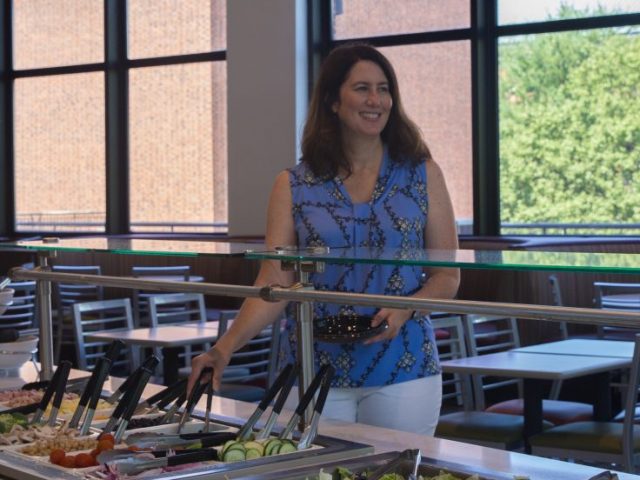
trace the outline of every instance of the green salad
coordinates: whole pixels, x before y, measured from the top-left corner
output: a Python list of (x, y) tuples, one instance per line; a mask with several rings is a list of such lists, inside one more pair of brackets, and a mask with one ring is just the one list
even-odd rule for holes
[[(334, 473), (325, 472), (321, 469), (317, 480), (367, 480), (367, 472), (354, 473), (347, 469), (339, 466)], [(465, 477), (456, 476), (442, 469), (436, 476), (428, 476), (418, 475), (418, 480), (479, 480), (478, 474)], [(406, 480), (406, 478), (402, 475), (394, 473), (390, 473), (382, 476), (379, 480)]]
[(25, 415), (18, 413), (11, 413), (9, 414), (0, 414), (0, 433), (5, 433), (10, 432), (14, 425), (18, 425), (23, 426), (27, 425), (28, 421), (27, 417)]

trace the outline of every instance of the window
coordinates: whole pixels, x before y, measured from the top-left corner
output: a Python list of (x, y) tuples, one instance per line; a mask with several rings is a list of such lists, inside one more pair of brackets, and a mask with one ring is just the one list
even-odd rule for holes
[[(342, 42), (359, 40), (366, 41), (377, 35), (376, 43), (392, 63), (397, 74), (404, 106), (410, 116), (419, 126), (434, 157), (444, 172), (454, 206), (455, 214), (460, 231), (468, 232), (473, 222), (471, 73), (470, 2), (466, 0), (443, 1), (410, 0), (403, 2), (360, 0), (333, 1), (333, 38)], [(409, 34), (427, 33), (424, 40), (417, 43)], [(436, 37), (428, 37), (429, 33), (440, 35)]]
[(80, 225), (86, 231), (105, 231), (105, 152), (104, 74), (96, 72), (88, 73), (20, 78), (16, 80), (14, 96), (15, 109), (14, 122), (14, 135), (16, 166), (15, 171), (15, 194), (17, 225), (19, 230), (34, 231), (73, 231)]
[(12, 32), (5, 32), (4, 43), (11, 34), (13, 65), (0, 64), (1, 100), (13, 85), (13, 115), (6, 121), (13, 132), (11, 147), (5, 150), (6, 156), (13, 156), (13, 183), (4, 183), (14, 190), (13, 228), (17, 232), (96, 232), (117, 233), (140, 232), (227, 232), (226, 64), (226, 0), (129, 0), (33, 0), (4, 3), (6, 17), (13, 18)]
[(226, 223), (227, 148), (226, 139), (226, 72), (223, 62), (203, 63), (136, 69), (130, 72), (130, 158), (131, 218), (132, 231), (165, 231), (169, 228), (174, 232), (219, 232), (224, 225), (212, 226), (212, 218), (219, 223)]
[(470, 2), (466, 0), (404, 0), (400, 2), (393, 0), (333, 0), (333, 25), (334, 39), (339, 40), (368, 37), (437, 31), (461, 28), (468, 28), (470, 24)]
[(498, 7), (498, 24), (502, 25), (527, 23), (583, 17), (588, 16), (601, 16), (624, 13), (640, 13), (640, 3), (636, 0), (562, 0), (538, 0), (534, 2), (527, 0), (499, 0)]
[[(611, 28), (568, 29), (556, 32), (501, 36), (499, 42), (500, 221), (502, 234), (585, 234), (640, 235), (640, 192), (637, 187), (640, 180), (639, 167), (640, 129), (637, 112), (640, 107), (640, 25), (630, 25)], [(548, 18), (561, 20), (580, 19), (595, 22), (601, 17), (627, 11), (639, 11), (638, 2), (608, 2), (594, 7), (595, 2), (575, 0), (571, 2), (544, 2)], [(538, 19), (537, 9), (520, 6), (521, 20)], [(499, 7), (512, 7), (521, 2), (502, 0)], [(548, 22), (548, 29), (553, 28), (554, 22)]]
[(29, 0), (29, 1), (13, 1), (13, 61), (15, 70), (52, 67), (103, 62), (104, 58), (104, 2), (95, 0)]

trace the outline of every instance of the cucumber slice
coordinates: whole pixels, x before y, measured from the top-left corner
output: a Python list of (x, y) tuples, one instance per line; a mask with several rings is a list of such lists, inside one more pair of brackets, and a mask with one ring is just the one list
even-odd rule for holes
[(259, 458), (262, 458), (262, 454), (259, 450), (251, 448), (246, 449), (245, 459), (248, 460)]
[(244, 441), (244, 446), (247, 451), (251, 449), (257, 450), (260, 454), (260, 456), (264, 456), (264, 449), (265, 449), (264, 445), (258, 442), (254, 441), (246, 441), (245, 443)]
[(279, 450), (282, 443), (282, 441), (278, 439), (273, 439), (273, 440), (269, 442), (265, 446), (265, 456), (269, 456), (272, 455), (277, 454)]
[(234, 448), (229, 448), (223, 455), (223, 462), (235, 462), (242, 461), (246, 460), (246, 455), (244, 449)]
[(241, 443), (236, 440), (228, 440), (223, 446), (221, 451), (221, 455), (225, 455), (224, 454), (229, 448), (230, 447), (236, 444), (240, 444)]
[(292, 453), (297, 451), (297, 448), (293, 442), (287, 441), (282, 443), (279, 449), (278, 454)]

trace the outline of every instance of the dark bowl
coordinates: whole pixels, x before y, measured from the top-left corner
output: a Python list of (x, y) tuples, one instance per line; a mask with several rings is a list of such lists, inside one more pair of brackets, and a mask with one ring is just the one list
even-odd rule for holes
[(360, 341), (370, 338), (384, 331), (388, 326), (386, 321), (374, 328), (371, 327), (372, 316), (360, 315), (338, 315), (328, 317), (318, 318), (314, 320), (314, 338), (320, 341), (332, 343), (348, 343)]

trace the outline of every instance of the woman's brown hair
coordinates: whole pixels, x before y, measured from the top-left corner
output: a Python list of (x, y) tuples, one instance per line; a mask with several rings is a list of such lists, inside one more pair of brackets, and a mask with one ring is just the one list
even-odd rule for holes
[(311, 100), (302, 139), (302, 161), (306, 163), (314, 174), (321, 178), (334, 178), (341, 168), (350, 174), (351, 169), (344, 152), (341, 137), (340, 121), (333, 111), (332, 106), (339, 98), (340, 87), (345, 81), (352, 67), (359, 61), (365, 60), (374, 62), (381, 68), (389, 83), (389, 89), (393, 102), (388, 121), (381, 134), (383, 142), (388, 146), (390, 157), (395, 161), (416, 164), (431, 158), (430, 152), (417, 126), (405, 113), (401, 102), (397, 79), (393, 67), (387, 58), (375, 48), (365, 44), (345, 44), (334, 49), (324, 61)]

